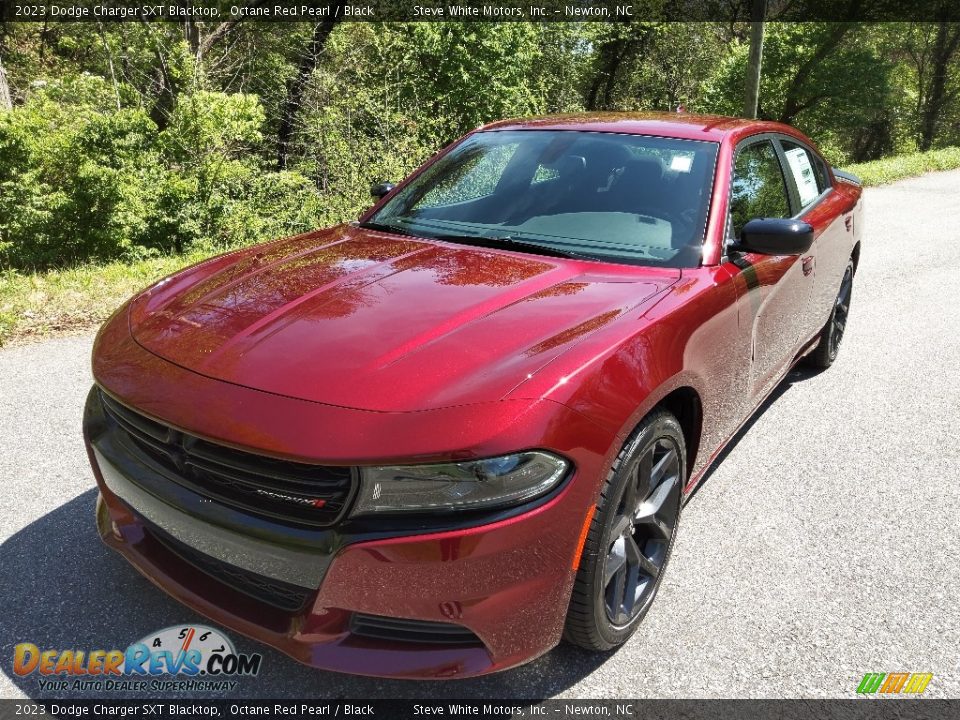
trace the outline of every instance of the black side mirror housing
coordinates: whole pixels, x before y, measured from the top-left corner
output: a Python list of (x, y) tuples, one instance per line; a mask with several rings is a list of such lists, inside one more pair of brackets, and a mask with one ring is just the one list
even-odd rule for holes
[(767, 218), (757, 218), (747, 222), (741, 231), (739, 242), (729, 246), (730, 250), (768, 255), (798, 255), (808, 251), (814, 241), (814, 230), (807, 222), (791, 219)]
[(395, 183), (387, 181), (383, 181), (376, 184), (372, 185), (370, 190), (371, 194), (375, 199), (380, 200), (392, 191), (396, 187)]

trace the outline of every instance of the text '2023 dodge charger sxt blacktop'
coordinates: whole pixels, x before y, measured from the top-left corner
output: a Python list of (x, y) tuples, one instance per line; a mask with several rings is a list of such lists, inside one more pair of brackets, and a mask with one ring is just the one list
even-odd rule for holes
[(807, 138), (783, 124), (677, 114), (561, 116), (495, 123), (466, 135), (399, 184), (376, 185), (377, 204), (358, 221), (217, 256), (158, 282), (120, 308), (101, 330), (93, 351), (94, 384), (85, 411), (85, 436), (100, 491), (96, 517), (101, 537), (162, 589), (204, 615), (318, 668), (395, 677), (449, 677), (481, 674), (525, 663), (566, 640), (597, 651), (626, 642), (649, 608), (670, 557), (682, 506), (714, 457), (797, 361), (829, 367), (843, 337), (860, 246), (861, 188), (856, 178), (830, 168)]

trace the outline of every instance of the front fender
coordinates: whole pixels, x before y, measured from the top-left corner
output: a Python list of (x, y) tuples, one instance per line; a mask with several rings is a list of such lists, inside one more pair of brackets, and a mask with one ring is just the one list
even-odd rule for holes
[(669, 395), (682, 387), (692, 389), (701, 403), (701, 429), (689, 440), (696, 448), (691, 473), (701, 472), (716, 450), (740, 422), (744, 407), (743, 382), (749, 359), (749, 335), (740, 331), (737, 307), (737, 293), (727, 266), (683, 270), (683, 278), (656, 302), (620, 319), (563, 357), (565, 362), (547, 368), (517, 390), (527, 397), (558, 401), (612, 432), (615, 438), (607, 455), (610, 461), (643, 418)]

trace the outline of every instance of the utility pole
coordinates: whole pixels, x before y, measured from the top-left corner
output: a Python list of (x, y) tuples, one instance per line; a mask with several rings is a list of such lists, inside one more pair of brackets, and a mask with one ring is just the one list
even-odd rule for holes
[(0, 110), (12, 110), (12, 101), (7, 80), (5, 71), (2, 63), (2, 59), (0, 59)]
[(747, 118), (753, 119), (757, 117), (765, 25), (764, 21), (766, 13), (766, 0), (753, 0), (751, 10), (751, 19), (750, 42), (746, 79), (746, 85), (743, 114)]

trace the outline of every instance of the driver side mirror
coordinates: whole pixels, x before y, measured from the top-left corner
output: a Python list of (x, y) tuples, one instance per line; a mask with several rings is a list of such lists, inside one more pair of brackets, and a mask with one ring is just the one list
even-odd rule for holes
[(397, 186), (393, 183), (388, 181), (382, 181), (379, 183), (372, 185), (370, 190), (371, 194), (375, 199), (380, 200), (392, 191)]
[(814, 230), (808, 223), (793, 219), (758, 218), (748, 221), (741, 230), (739, 242), (729, 245), (728, 249), (741, 252), (750, 252), (768, 255), (799, 255), (810, 249), (814, 239)]

